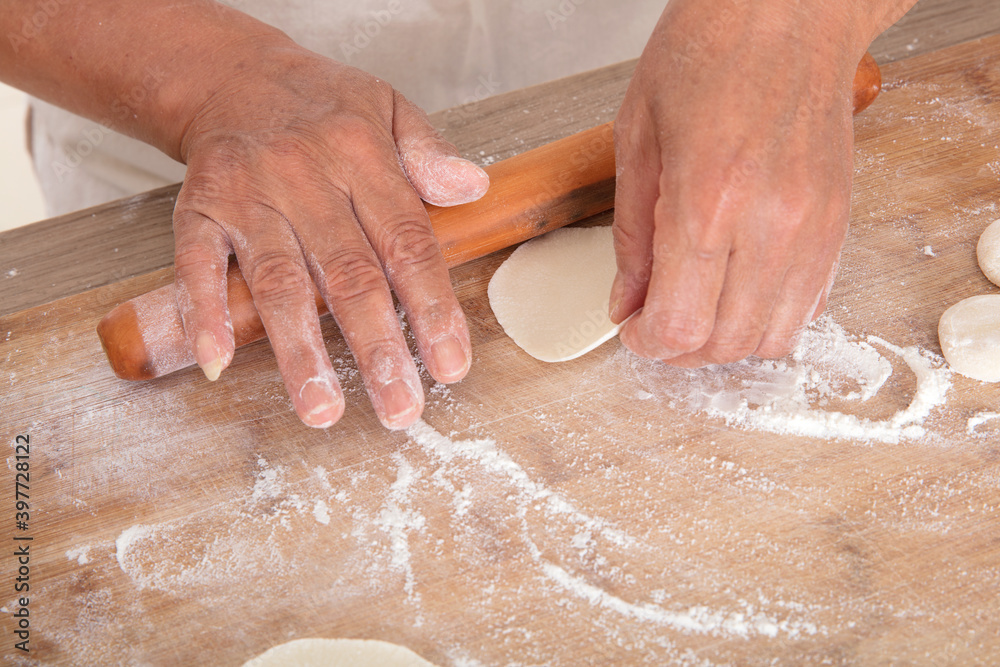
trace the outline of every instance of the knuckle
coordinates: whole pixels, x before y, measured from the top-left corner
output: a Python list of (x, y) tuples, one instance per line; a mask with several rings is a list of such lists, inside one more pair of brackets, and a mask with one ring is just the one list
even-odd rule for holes
[(662, 314), (656, 314), (649, 326), (651, 332), (658, 346), (678, 354), (693, 352), (702, 348), (710, 338), (713, 326), (709, 322), (693, 317), (674, 314), (670, 315)]
[(726, 364), (738, 362), (755, 353), (758, 349), (759, 337), (744, 335), (742, 336), (706, 346), (704, 357), (707, 363), (714, 364)]
[(690, 255), (700, 260), (713, 261), (729, 253), (738, 217), (732, 205), (721, 198), (709, 197), (702, 198), (688, 205), (685, 210), (675, 211), (675, 203), (662, 196), (657, 203), (655, 216), (658, 221), (673, 220), (676, 233), (680, 237), (657, 239), (654, 248), (657, 258), (668, 258), (682, 248), (686, 248)]
[(409, 352), (401, 338), (387, 336), (355, 335), (348, 335), (350, 347), (357, 360), (367, 385), (376, 392), (385, 384), (402, 373), (407, 363), (412, 363)]
[(370, 76), (362, 73), (358, 75), (363, 78), (363, 84), (372, 96), (381, 101), (390, 101), (394, 100), (395, 94), (395, 90), (393, 86), (383, 79)]
[(782, 219), (796, 221), (806, 219), (815, 214), (822, 196), (814, 187), (807, 183), (798, 183), (794, 187), (776, 194), (774, 204), (776, 215)]
[(331, 139), (337, 144), (343, 143), (347, 150), (352, 152), (371, 151), (374, 147), (384, 143), (390, 138), (386, 129), (374, 120), (355, 114), (343, 114), (336, 119), (335, 130)]
[(753, 353), (757, 356), (768, 359), (776, 359), (784, 357), (792, 353), (796, 349), (801, 333), (801, 329), (796, 331), (779, 335), (775, 335), (767, 336), (759, 345)]
[(283, 303), (309, 294), (311, 282), (306, 271), (286, 253), (275, 252), (262, 255), (254, 259), (245, 275), (255, 297), (265, 303)]
[(231, 186), (222, 174), (235, 173), (222, 164), (219, 168), (213, 165), (208, 168), (188, 168), (181, 190), (178, 195), (177, 209), (174, 216), (175, 226), (181, 218), (180, 214), (189, 210), (198, 211), (210, 211), (218, 201), (228, 199), (227, 195), (231, 194)]
[(458, 149), (450, 142), (444, 139), (423, 115), (423, 111), (418, 109), (416, 119), (421, 122), (412, 122), (407, 125), (405, 134), (397, 137), (396, 141), (401, 153), (412, 156), (441, 154), (460, 155)]
[(440, 256), (440, 250), (437, 241), (428, 225), (424, 221), (410, 217), (405, 217), (396, 222), (389, 223), (386, 228), (388, 232), (383, 250), (383, 256), (387, 264), (397, 268), (404, 267), (423, 267), (433, 264)]
[[(207, 166), (220, 168), (218, 173), (225, 173), (224, 168), (229, 167), (236, 168), (244, 162), (247, 149), (247, 143), (245, 139), (240, 137), (231, 137), (224, 141), (212, 141), (197, 153), (197, 159)], [(194, 184), (205, 185), (205, 180), (217, 181), (217, 179), (195, 179)], [(204, 175), (211, 172), (199, 169), (198, 173)], [(186, 178), (184, 183), (190, 182)]]
[(296, 133), (281, 133), (271, 138), (266, 145), (269, 153), (281, 164), (294, 164), (301, 160), (306, 160), (317, 153), (317, 149), (312, 145), (309, 138)]
[(774, 222), (774, 231), (783, 238), (793, 235), (800, 229), (803, 223), (809, 221), (817, 216), (817, 200), (810, 192), (800, 192), (793, 195), (777, 196), (772, 205), (772, 212), (771, 217)]
[[(633, 259), (636, 255), (643, 253), (649, 254), (651, 237), (648, 230), (639, 225), (620, 224), (616, 223), (612, 228), (613, 242), (617, 258)], [(648, 262), (650, 258), (643, 258)]]
[(363, 299), (386, 289), (385, 277), (381, 269), (366, 248), (358, 247), (347, 247), (337, 249), (319, 261), (324, 287), (330, 299), (339, 303), (349, 303)]
[[(643, 122), (635, 120), (636, 112), (634, 106), (623, 105), (619, 112), (612, 130), (612, 140), (616, 149), (623, 147), (633, 148), (648, 145), (649, 141), (643, 141), (644, 137), (650, 133), (650, 129)], [(644, 111), (639, 111), (640, 119)]]
[(447, 334), (458, 333), (462, 336), (467, 336), (465, 316), (464, 312), (454, 297), (434, 296), (426, 299), (421, 299), (407, 308), (408, 321), (417, 340), (418, 344), (434, 341)]
[[(219, 273), (220, 259), (219, 249), (216, 245), (204, 242), (189, 242), (176, 248), (174, 260), (175, 270), (180, 274), (188, 275), (193, 274)], [(177, 278), (183, 279), (182, 275)]]

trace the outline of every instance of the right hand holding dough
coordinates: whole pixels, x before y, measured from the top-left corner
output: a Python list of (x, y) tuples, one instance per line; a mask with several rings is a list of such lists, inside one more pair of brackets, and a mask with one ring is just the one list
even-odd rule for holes
[(468, 372), (471, 356), (468, 328), (420, 198), (442, 207), (479, 199), (488, 187), (488, 176), (435, 133), (423, 113), (388, 84), (362, 72), (304, 50), (280, 35), (257, 40), (238, 71), (205, 100), (183, 134), (180, 152), (189, 169), (174, 212), (176, 284), (185, 331), (200, 366), (212, 380), (233, 360), (233, 336), (225, 299), (227, 255), (234, 252), (253, 295), (296, 412), (308, 426), (331, 426), (344, 412), (344, 399), (323, 341), (310, 285), (315, 282), (355, 357), (377, 415), (388, 428), (405, 428), (420, 416), (423, 405), (422, 384), (402, 334), (390, 290), (398, 296), (430, 374), (441, 383), (458, 381)]
[(619, 272), (611, 296), (613, 322), (620, 322), (639, 311), (621, 330), (621, 341), (635, 353), (683, 367), (733, 362), (752, 354), (779, 358), (792, 350), (801, 331), (823, 310), (847, 229), (852, 177), (852, 81), (859, 60), (878, 29), (895, 19), (906, 2), (743, 0), (722, 3), (699, 0), (671, 0), (642, 55), (616, 122), (617, 187), (614, 229)]

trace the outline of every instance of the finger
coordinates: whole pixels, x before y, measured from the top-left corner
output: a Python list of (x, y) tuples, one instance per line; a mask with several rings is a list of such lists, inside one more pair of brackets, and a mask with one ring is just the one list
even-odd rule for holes
[(819, 316), (825, 308), (827, 296), (835, 278), (839, 261), (839, 254), (832, 260), (823, 261), (821, 257), (815, 262), (793, 266), (786, 275), (782, 290), (762, 339), (754, 354), (764, 358), (780, 358), (794, 351), (802, 334), (811, 322)]
[(725, 277), (719, 298), (713, 327), (704, 345), (694, 351), (669, 359), (670, 365), (691, 368), (736, 362), (745, 358), (758, 350), (768, 328), (774, 307), (782, 288), (784, 274), (776, 270), (781, 258), (781, 251), (758, 244), (748, 244), (730, 253), (725, 272)]
[(231, 234), (236, 255), (275, 354), (279, 369), (296, 412), (305, 424), (318, 428), (331, 427), (344, 413), (344, 399), (324, 344), (313, 296), (312, 280), (302, 258), (302, 251), (286, 220), (273, 209), (260, 206), (254, 209), (243, 209), (239, 213), (247, 235)]
[(840, 255), (839, 251), (831, 268), (824, 288), (820, 294), (811, 316), (810, 321), (814, 321), (822, 315), (826, 308), (829, 296), (839, 272), (841, 253)]
[(489, 186), (489, 176), (474, 163), (462, 158), (455, 146), (441, 137), (430, 123), (423, 111), (399, 93), (395, 91), (394, 104), (393, 132), (400, 161), (411, 185), (424, 201), (439, 206), (453, 206), (477, 200), (485, 194)]
[(616, 171), (617, 172), (613, 232), (618, 270), (613, 285), (610, 300), (610, 315), (613, 322), (620, 323), (643, 305), (649, 284), (652, 267), (652, 253), (654, 229), (652, 222), (659, 193), (659, 183), (662, 167), (658, 152), (649, 148), (657, 145), (656, 141), (621, 121), (615, 127)]
[(677, 205), (681, 200), (668, 190), (655, 206), (652, 272), (642, 311), (626, 324), (620, 334), (621, 342), (638, 355), (658, 359), (672, 359), (699, 349), (707, 342), (714, 327), (719, 299), (725, 279), (732, 240), (719, 212), (706, 213)]
[[(423, 410), (424, 398), (420, 379), (403, 336), (383, 269), (352, 213), (351, 203), (346, 195), (336, 195), (322, 216), (303, 213), (299, 227), (300, 238), (309, 239), (311, 248), (306, 255), (310, 270), (356, 361), (377, 416), (387, 428), (400, 429), (408, 427), (418, 419)], [(400, 174), (399, 180), (412, 192)]]
[(465, 317), (452, 288), (447, 268), (425, 210), (401, 174), (384, 175), (379, 180), (371, 173), (355, 191), (355, 209), (376, 254), (385, 270), (405, 312), (417, 343), (419, 352), (431, 375), (439, 382), (447, 383), (459, 381), (468, 373), (471, 360), (471, 346)]
[(228, 257), (231, 249), (225, 232), (213, 221), (195, 211), (183, 208), (184, 192), (179, 195), (180, 206), (174, 217), (175, 251), (175, 291), (178, 305), (189, 346), (194, 352), (196, 361), (210, 381), (215, 381), (232, 360), (235, 348), (232, 324), (227, 305), (227, 275)]

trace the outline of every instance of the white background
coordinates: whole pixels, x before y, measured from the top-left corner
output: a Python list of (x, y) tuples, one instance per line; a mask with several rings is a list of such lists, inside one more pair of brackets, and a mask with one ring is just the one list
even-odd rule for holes
[(35, 179), (26, 145), (25, 130), (26, 94), (0, 83), (0, 232), (45, 218), (41, 191)]

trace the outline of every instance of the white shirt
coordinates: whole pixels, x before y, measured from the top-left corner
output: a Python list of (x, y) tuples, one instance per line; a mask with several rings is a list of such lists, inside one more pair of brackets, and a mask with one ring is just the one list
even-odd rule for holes
[[(379, 0), (229, 0), (225, 3), (279, 28), (304, 47), (366, 71), (388, 82), (410, 99), (430, 112), (639, 56), (667, 0)], [(152, 148), (38, 100), (33, 100), (32, 146), (37, 172), (47, 201), (48, 215), (57, 215), (183, 180), (184, 167)]]

